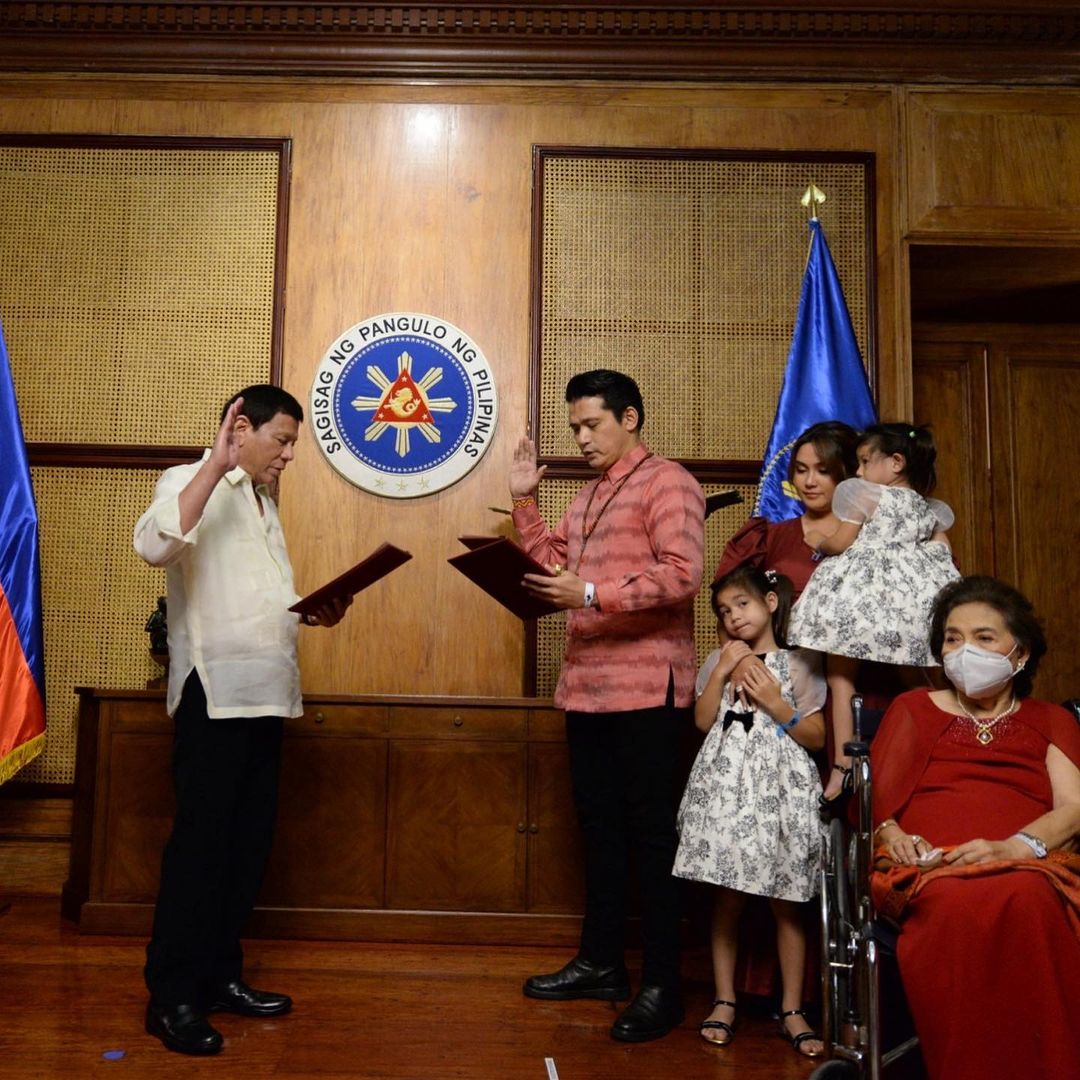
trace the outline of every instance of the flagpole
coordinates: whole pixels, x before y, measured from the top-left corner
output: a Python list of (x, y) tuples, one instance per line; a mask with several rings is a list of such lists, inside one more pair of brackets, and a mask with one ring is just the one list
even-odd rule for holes
[[(816, 211), (818, 205), (826, 201), (826, 196), (812, 180), (800, 200), (802, 206), (809, 208), (810, 212), (809, 222), (814, 222), (818, 220)], [(815, 235), (812, 230), (804, 263), (804, 275), (809, 264), (814, 242)]]

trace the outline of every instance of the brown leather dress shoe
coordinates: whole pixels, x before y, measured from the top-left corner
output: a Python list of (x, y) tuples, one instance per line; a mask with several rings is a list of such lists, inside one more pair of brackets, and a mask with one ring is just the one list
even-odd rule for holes
[(193, 1005), (159, 1006), (152, 1003), (147, 1006), (145, 1024), (147, 1033), (159, 1038), (168, 1049), (180, 1053), (199, 1056), (216, 1054), (222, 1049), (223, 1041), (221, 1034), (210, 1025), (201, 1011)]
[(630, 997), (630, 986), (627, 972), (622, 965), (598, 965), (578, 956), (555, 973), (531, 976), (524, 983), (523, 994), (528, 997), (551, 1000), (597, 999), (621, 1001)]

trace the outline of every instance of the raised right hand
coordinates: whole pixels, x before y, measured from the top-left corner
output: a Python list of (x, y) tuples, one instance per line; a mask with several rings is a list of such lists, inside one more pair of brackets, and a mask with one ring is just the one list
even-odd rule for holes
[(243, 404), (242, 396), (229, 406), (212, 446), (209, 461), (223, 476), (237, 466), (239, 459), (239, 448), (235, 436), (235, 425)]
[(522, 437), (515, 446), (512, 464), (509, 475), (509, 488), (511, 497), (515, 499), (534, 495), (547, 466), (537, 466), (537, 457), (534, 444), (528, 437)]

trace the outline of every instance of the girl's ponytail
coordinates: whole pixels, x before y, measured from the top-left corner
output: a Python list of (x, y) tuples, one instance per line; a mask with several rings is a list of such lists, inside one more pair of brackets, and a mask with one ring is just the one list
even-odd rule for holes
[(898, 454), (905, 458), (904, 475), (911, 487), (921, 495), (928, 496), (936, 487), (936, 446), (929, 426), (916, 426), (904, 423), (884, 423), (870, 426), (861, 434), (860, 445), (870, 445), (879, 452), (887, 456)]
[(766, 570), (763, 575), (768, 583), (768, 591), (774, 592), (778, 598), (778, 605), (772, 616), (773, 635), (778, 646), (783, 649), (788, 648), (787, 635), (788, 624), (793, 604), (794, 589), (792, 581), (785, 575), (773, 570)]

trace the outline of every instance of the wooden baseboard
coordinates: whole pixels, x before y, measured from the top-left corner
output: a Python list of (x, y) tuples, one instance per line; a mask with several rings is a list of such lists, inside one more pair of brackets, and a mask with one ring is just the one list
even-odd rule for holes
[(72, 815), (72, 801), (70, 797), (7, 797), (0, 800), (0, 891), (9, 896), (59, 896), (68, 874)]
[[(246, 932), (250, 937), (319, 940), (453, 944), (576, 946), (580, 938), (581, 919), (577, 916), (480, 913), (357, 910), (256, 908)], [(154, 908), (148, 904), (105, 903), (88, 901), (79, 909), (79, 929), (86, 933), (149, 936)]]

